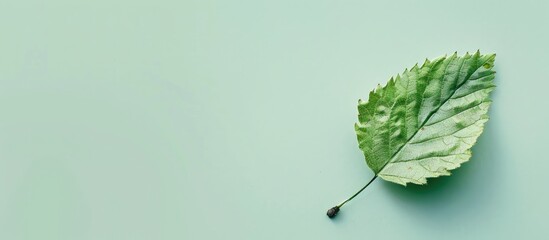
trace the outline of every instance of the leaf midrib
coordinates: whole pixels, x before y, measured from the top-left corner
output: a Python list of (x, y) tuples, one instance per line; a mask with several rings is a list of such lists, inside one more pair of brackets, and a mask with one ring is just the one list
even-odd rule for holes
[[(480, 66), (468, 76), (465, 81), (458, 86), (452, 93), (449, 97), (445, 99), (443, 103), (438, 106), (434, 111), (432, 111), (417, 129), (411, 137), (407, 139), (405, 143), (401, 146), (399, 148), (391, 157), (380, 169), (380, 171), (375, 175), (378, 176), (385, 168), (404, 147), (410, 143), (410, 142), (425, 125), (435, 113), (437, 113), (439, 109), (449, 101), (459, 89), (469, 81), (471, 80), (470, 77), (488, 61), (493, 57), (489, 56), (483, 63), (479, 65)], [(487, 77), (493, 74), (494, 73), (492, 73), (482, 77)], [(460, 72), (463, 65), (459, 68), (459, 72)], [(446, 69), (444, 73), (445, 75), (446, 73)]]

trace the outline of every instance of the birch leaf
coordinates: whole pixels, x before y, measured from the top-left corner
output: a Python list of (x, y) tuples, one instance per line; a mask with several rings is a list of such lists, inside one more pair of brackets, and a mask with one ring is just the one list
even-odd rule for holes
[(425, 184), (428, 178), (450, 175), (449, 171), (457, 168), (471, 157), (471, 148), (479, 137), (488, 118), (487, 112), (491, 102), (489, 96), (494, 87), (495, 73), (492, 69), (494, 65), (495, 54), (481, 55), (478, 51), (472, 55), (457, 56), (457, 53), (430, 61), (428, 60), (420, 67), (416, 65), (393, 78), (383, 87), (379, 86), (370, 93), (367, 101), (358, 100), (358, 121), (355, 125), (359, 147), (363, 151), (367, 165), (382, 179), (404, 185), (408, 183)]
[(417, 65), (390, 79), (386, 86), (379, 86), (371, 92), (367, 101), (358, 100), (358, 121), (355, 125), (359, 147), (363, 151), (367, 165), (374, 171), (375, 175), (366, 185), (349, 198), (327, 211), (327, 216), (332, 218), (337, 215), (341, 207), (359, 194), (377, 178), (407, 186), (408, 183), (426, 184), (428, 178), (450, 175), (450, 171), (459, 167), (471, 157), (471, 149), (482, 132), (485, 124), (488, 120), (487, 112), (491, 102), (489, 95), (495, 87), (494, 81), (495, 75), (494, 66), (495, 54), (481, 55), (479, 51), (472, 55), (468, 53), (461, 57), (455, 53), (449, 57), (445, 56), (432, 61), (426, 60), (421, 67)]

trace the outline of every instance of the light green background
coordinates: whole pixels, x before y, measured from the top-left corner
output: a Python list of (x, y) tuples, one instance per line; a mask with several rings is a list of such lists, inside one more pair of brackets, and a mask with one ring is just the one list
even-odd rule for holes
[[(549, 22), (547, 1), (267, 1), (103, 1), (84, 2), (22, 1), (0, 2), (0, 239), (73, 239), (77, 240), (164, 239), (537, 239), (547, 236), (548, 195), (548, 85)], [(473, 158), (450, 177), (433, 180), (427, 186), (406, 188), (378, 180), (344, 208), (333, 222), (325, 216), (325, 211), (358, 190), (372, 176), (358, 148), (353, 127), (357, 113), (355, 104), (375, 86), (427, 57), (433, 58), (456, 50), (461, 54), (479, 49), (485, 53), (496, 52), (497, 87), (487, 127), (473, 150)]]

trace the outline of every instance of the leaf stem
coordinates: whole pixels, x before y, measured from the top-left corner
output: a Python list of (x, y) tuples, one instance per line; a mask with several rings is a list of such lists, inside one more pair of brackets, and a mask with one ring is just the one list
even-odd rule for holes
[(354, 198), (370, 185), (377, 177), (377, 175), (375, 175), (368, 183), (353, 195), (349, 198), (338, 205), (336, 206), (340, 208), (344, 205), (344, 204), (348, 202)]
[(354, 198), (358, 195), (372, 183), (377, 177), (377, 175), (373, 175), (375, 176), (363, 187), (353, 195), (338, 205), (330, 209), (329, 209), (327, 213), (328, 217), (332, 218), (336, 216), (342, 206)]

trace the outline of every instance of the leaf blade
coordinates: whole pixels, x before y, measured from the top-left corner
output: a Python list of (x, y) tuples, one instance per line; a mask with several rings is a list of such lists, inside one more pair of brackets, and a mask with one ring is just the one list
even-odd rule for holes
[(359, 101), (359, 121), (355, 126), (359, 147), (364, 153), (368, 166), (379, 176), (385, 180), (404, 185), (408, 183), (425, 184), (428, 178), (449, 175), (449, 171), (458, 167), (471, 157), (470, 149), (482, 132), (485, 123), (488, 119), (487, 112), (491, 102), (488, 96), (495, 86), (493, 82), (496, 73), (492, 70), (495, 59), (495, 54), (481, 55), (478, 51), (473, 55), (467, 54), (459, 58), (456, 53), (448, 57), (446, 56), (431, 61), (427, 60), (421, 67), (415, 66), (410, 70), (406, 69), (403, 74), (391, 79), (384, 88), (380, 86), (370, 93), (368, 102)]

